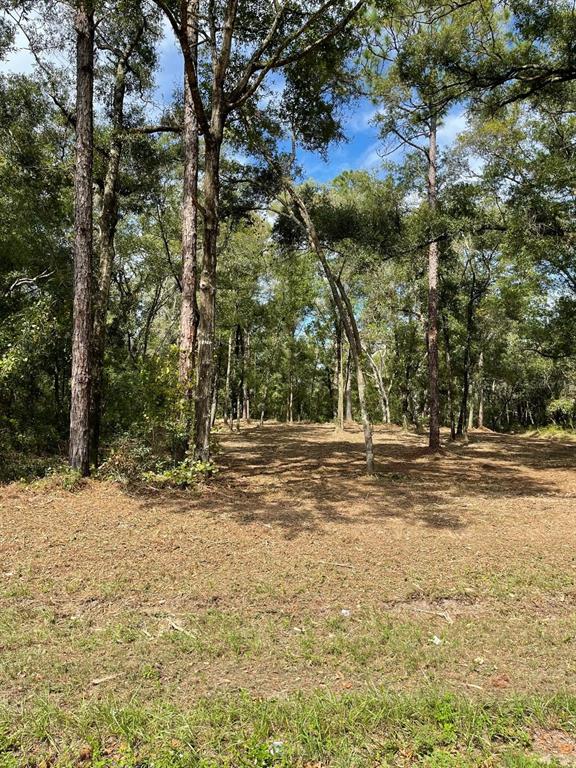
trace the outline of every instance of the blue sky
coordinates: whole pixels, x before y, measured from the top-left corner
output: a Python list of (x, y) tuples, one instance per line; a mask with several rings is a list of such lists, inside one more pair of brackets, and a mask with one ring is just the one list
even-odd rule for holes
[[(386, 159), (399, 159), (400, 153), (386, 157), (373, 121), (377, 113), (377, 107), (365, 98), (348, 107), (344, 115), (343, 124), (346, 140), (329, 148), (327, 162), (318, 153), (300, 152), (299, 160), (306, 177), (321, 182), (326, 182), (346, 170), (365, 170), (378, 173)], [(151, 111), (161, 112), (164, 105), (170, 103), (173, 94), (181, 89), (183, 66), (181, 56), (171, 31), (166, 24), (164, 37), (159, 46), (159, 65), (156, 78), (156, 84)], [(30, 74), (34, 67), (33, 59), (26, 49), (25, 40), (20, 36), (16, 40), (17, 48), (6, 60), (0, 62), (0, 72), (13, 72)], [(440, 148), (445, 150), (453, 143), (458, 134), (466, 128), (466, 116), (462, 108), (455, 108), (449, 115), (439, 130), (438, 139)]]
[[(328, 181), (346, 170), (365, 170), (377, 173), (386, 160), (399, 159), (400, 153), (389, 156), (384, 156), (384, 149), (372, 120), (377, 114), (377, 107), (367, 99), (361, 99), (346, 110), (343, 119), (343, 124), (346, 140), (330, 147), (327, 161), (322, 160), (321, 154), (303, 151), (299, 152), (299, 160), (306, 177), (321, 182)], [(169, 103), (172, 94), (181, 88), (182, 76), (182, 59), (170, 29), (166, 28), (166, 35), (159, 47), (159, 66), (156, 81), (156, 100), (158, 104)], [(438, 141), (440, 149), (447, 149), (454, 141), (458, 134), (466, 128), (466, 114), (461, 108), (454, 108), (438, 131)]]

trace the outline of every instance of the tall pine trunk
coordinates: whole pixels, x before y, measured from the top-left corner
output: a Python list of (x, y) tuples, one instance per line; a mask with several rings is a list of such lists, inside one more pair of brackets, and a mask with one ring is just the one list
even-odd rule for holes
[(212, 136), (205, 136), (204, 207), (204, 225), (203, 262), (199, 285), (198, 370), (195, 398), (194, 455), (199, 460), (208, 461), (210, 457), (211, 407), (213, 379), (216, 302), (216, 272), (219, 213), (218, 209), (219, 197), (219, 168), (221, 139), (216, 139)]
[(243, 409), (242, 415), (244, 420), (249, 424), (251, 421), (250, 410), (250, 378), (249, 374), (250, 362), (250, 334), (247, 330), (244, 334), (242, 370), (242, 387)]
[(471, 352), (474, 329), (475, 291), (476, 289), (475, 276), (473, 272), (467, 310), (467, 325), (466, 338), (464, 350), (464, 364), (462, 388), (462, 395), (457, 428), (456, 436), (463, 436), (467, 425), (466, 419), (467, 417), (470, 386), (471, 356)]
[(92, 181), (93, 169), (93, 94), (94, 72), (94, 12), (91, 0), (79, 0), (75, 16), (77, 81), (76, 86), (76, 150), (74, 184), (75, 209), (73, 330), (72, 335), (71, 401), (70, 422), (69, 461), (71, 466), (85, 476), (89, 474), (90, 432), (90, 391), (92, 327), (92, 292), (91, 275), (92, 271), (93, 219)]
[(345, 382), (345, 421), (349, 423), (353, 421), (352, 398), (352, 377), (351, 356), (350, 349), (346, 359)]
[[(193, 397), (193, 379), (198, 325), (197, 282), (197, 254), (198, 232), (197, 198), (198, 190), (199, 140), (198, 122), (192, 99), (190, 84), (185, 71), (184, 78), (184, 116), (183, 133), (184, 167), (182, 213), (182, 290), (180, 326), (179, 382), (183, 397), (188, 434), (191, 421), (191, 408)], [(188, 0), (182, 21), (183, 33), (188, 39), (193, 60), (195, 65), (197, 61), (198, 27), (198, 0)]]
[(382, 415), (382, 420), (384, 424), (389, 424), (390, 420), (389, 409), (389, 396), (383, 378), (382, 373), (372, 355), (368, 354), (367, 357), (373, 372), (374, 379), (376, 383), (377, 387), (380, 408)]
[(233, 331), (231, 330), (229, 334), (227, 353), (227, 361), (225, 378), (224, 397), (223, 415), (224, 423), (228, 424), (231, 413), (231, 371), (232, 359), (233, 337)]
[(479, 354), (478, 367), (478, 428), (482, 429), (484, 425), (484, 357), (482, 349)]
[(451, 347), (449, 330), (447, 317), (443, 316), (442, 322), (446, 367), (448, 405), (450, 425), (451, 440), (454, 440), (456, 436), (456, 428), (454, 408), (454, 400), (453, 383), (451, 357)]
[[(434, 241), (429, 244), (428, 261), (428, 391), (429, 415), (429, 449), (435, 452), (440, 449), (440, 420), (439, 387), (438, 323), (438, 243)], [(437, 151), (437, 131), (436, 116), (431, 116), (428, 155), (428, 198), (432, 219), (432, 225), (435, 226), (434, 216), (437, 206), (437, 182), (436, 173)]]

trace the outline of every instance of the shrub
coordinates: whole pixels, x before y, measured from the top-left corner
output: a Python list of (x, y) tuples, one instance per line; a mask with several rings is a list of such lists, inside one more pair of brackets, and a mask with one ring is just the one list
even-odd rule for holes
[(555, 424), (565, 427), (573, 428), (576, 417), (576, 400), (566, 397), (553, 400), (548, 404), (546, 411), (548, 418)]
[(153, 484), (161, 487), (180, 488), (186, 488), (197, 485), (199, 483), (216, 474), (218, 470), (216, 466), (213, 462), (194, 461), (188, 458), (161, 472), (145, 472), (143, 476), (145, 480)]

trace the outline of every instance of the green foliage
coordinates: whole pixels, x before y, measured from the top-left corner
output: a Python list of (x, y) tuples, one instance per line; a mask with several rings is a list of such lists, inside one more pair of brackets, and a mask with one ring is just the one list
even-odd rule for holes
[(187, 458), (187, 459), (171, 467), (167, 468), (160, 472), (144, 472), (142, 478), (146, 481), (152, 484), (160, 487), (177, 488), (187, 488), (192, 487), (203, 481), (214, 476), (218, 471), (217, 465), (211, 461), (197, 461)]
[(157, 426), (135, 433), (122, 435), (114, 441), (97, 472), (98, 477), (128, 484), (139, 484), (143, 482), (162, 487), (184, 488), (194, 486), (218, 473), (218, 467), (212, 462), (195, 461), (190, 456), (180, 461), (178, 457), (184, 444), (185, 433), (180, 424), (176, 423), (171, 428), (169, 425)]
[(568, 398), (564, 397), (553, 400), (548, 403), (546, 409), (547, 416), (554, 424), (573, 429), (576, 416), (576, 398)]
[(82, 476), (80, 472), (67, 466), (51, 467), (46, 473), (45, 479), (41, 481), (45, 487), (47, 486), (61, 489), (71, 493), (81, 490), (86, 481)]

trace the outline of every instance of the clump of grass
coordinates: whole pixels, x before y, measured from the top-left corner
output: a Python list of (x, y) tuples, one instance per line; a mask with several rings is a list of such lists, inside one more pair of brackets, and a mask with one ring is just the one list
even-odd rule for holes
[(377, 689), (339, 696), (324, 692), (297, 695), (284, 700), (261, 700), (242, 693), (235, 696), (204, 698), (184, 712), (163, 701), (148, 706), (134, 699), (122, 704), (113, 700), (85, 705), (73, 714), (41, 701), (18, 712), (6, 709), (0, 712), (0, 767), (9, 768), (47, 764), (60, 768), (69, 768), (79, 764), (92, 768), (108, 766), (151, 768), (257, 768), (319, 765), (332, 767), (417, 766), (428, 768), (480, 768), (487, 765), (532, 768), (547, 764), (531, 753), (531, 732), (538, 726), (574, 731), (576, 715), (576, 696), (557, 696), (551, 699), (519, 698), (502, 701), (474, 701), (428, 691), (416, 696), (393, 696)]
[(549, 425), (530, 430), (522, 433), (526, 437), (539, 437), (549, 439), (555, 439), (576, 441), (576, 429), (572, 428), (564, 427), (554, 424)]

